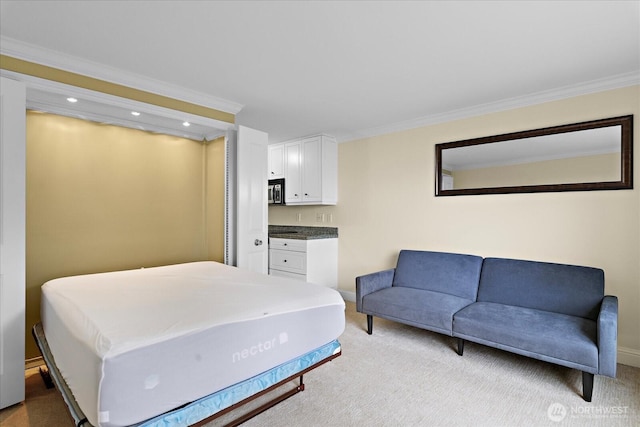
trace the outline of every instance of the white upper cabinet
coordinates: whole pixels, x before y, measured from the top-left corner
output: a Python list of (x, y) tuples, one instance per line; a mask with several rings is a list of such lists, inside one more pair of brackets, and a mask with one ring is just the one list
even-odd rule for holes
[(276, 144), (268, 146), (268, 156), (269, 168), (268, 179), (284, 178), (285, 174), (285, 163), (284, 159), (285, 151), (284, 144)]
[(285, 171), (285, 204), (298, 204), (302, 202), (301, 160), (301, 144), (298, 142), (291, 142), (284, 145)]
[(326, 135), (318, 135), (288, 142), (284, 144), (285, 180), (285, 204), (290, 205), (337, 205), (337, 144), (334, 138)]
[(301, 162), (302, 187), (303, 193), (303, 201), (308, 202), (322, 202), (322, 152), (321, 137), (307, 138), (301, 142), (302, 157)]

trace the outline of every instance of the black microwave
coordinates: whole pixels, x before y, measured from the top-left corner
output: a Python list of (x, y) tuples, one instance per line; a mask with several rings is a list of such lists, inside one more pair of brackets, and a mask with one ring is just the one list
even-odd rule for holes
[(285, 179), (273, 179), (268, 181), (268, 203), (271, 205), (285, 205), (284, 199), (285, 183)]

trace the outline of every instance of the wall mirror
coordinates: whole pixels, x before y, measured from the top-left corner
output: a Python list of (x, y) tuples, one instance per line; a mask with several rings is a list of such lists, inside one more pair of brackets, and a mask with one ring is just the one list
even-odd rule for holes
[(444, 143), (436, 145), (436, 196), (572, 191), (633, 189), (632, 162), (633, 115), (624, 116), (512, 133)]

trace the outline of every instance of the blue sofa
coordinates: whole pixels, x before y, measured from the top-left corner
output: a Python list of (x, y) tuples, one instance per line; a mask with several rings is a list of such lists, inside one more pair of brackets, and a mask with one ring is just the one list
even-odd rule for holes
[(424, 251), (401, 250), (395, 268), (356, 277), (356, 310), (367, 315), (367, 333), (373, 333), (373, 316), (384, 318), (451, 336), (457, 338), (457, 352), (462, 357), (465, 340), (474, 342), (582, 371), (584, 401), (590, 402), (592, 398), (594, 374), (616, 377), (618, 297), (604, 294), (604, 273), (601, 269), (580, 266), (499, 258), (487, 258), (471, 255)]

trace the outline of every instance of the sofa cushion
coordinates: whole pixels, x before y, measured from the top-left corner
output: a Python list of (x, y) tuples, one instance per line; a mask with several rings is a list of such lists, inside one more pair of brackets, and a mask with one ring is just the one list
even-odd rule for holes
[(571, 265), (498, 258), (486, 258), (483, 263), (477, 300), (531, 308), (596, 320), (604, 294), (604, 273), (601, 269)]
[(478, 302), (465, 307), (454, 315), (453, 336), (462, 336), (473, 341), (477, 338), (478, 342), (511, 351), (531, 357), (556, 363), (564, 361), (563, 365), (593, 372), (598, 371), (598, 351), (596, 343), (596, 322), (585, 318), (514, 306), (485, 302)]
[(396, 270), (393, 281), (393, 287), (404, 287), (434, 291), (453, 295), (475, 301), (477, 294), (478, 284), (483, 261), (482, 257), (471, 255), (424, 251), (401, 250), (398, 258)]
[(474, 301), (448, 294), (405, 287), (390, 287), (364, 296), (362, 304), (363, 312), (407, 324), (434, 331), (451, 335), (452, 329), (453, 314)]

